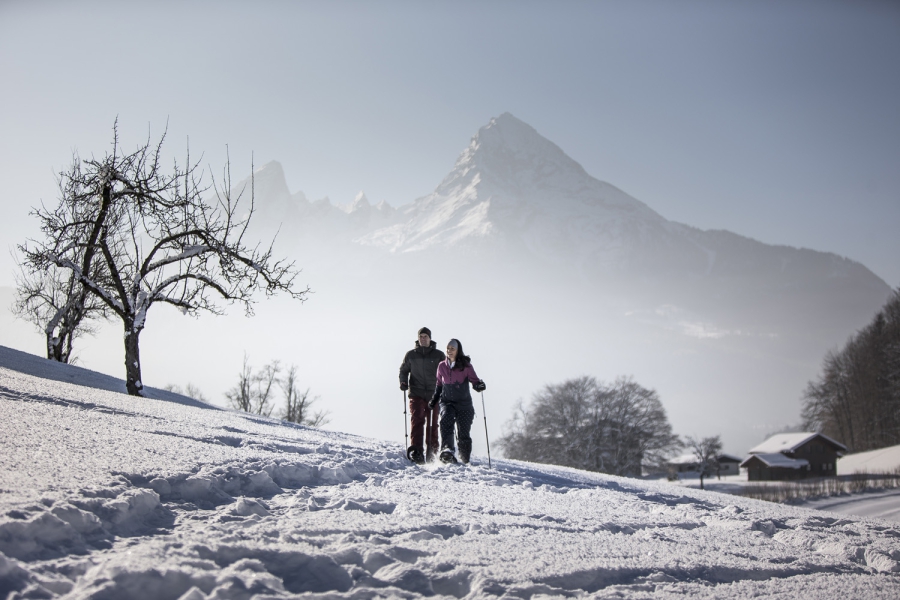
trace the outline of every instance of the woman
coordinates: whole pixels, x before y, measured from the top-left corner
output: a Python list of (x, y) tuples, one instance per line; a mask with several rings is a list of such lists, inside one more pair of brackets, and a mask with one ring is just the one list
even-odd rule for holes
[(465, 355), (461, 343), (456, 339), (451, 339), (447, 346), (446, 358), (437, 368), (435, 393), (429, 404), (432, 409), (435, 404), (440, 403), (440, 423), (441, 445), (440, 460), (445, 463), (456, 463), (456, 446), (454, 442), (454, 425), (456, 426), (459, 451), (459, 460), (468, 465), (472, 447), (470, 431), (475, 414), (469, 387), (469, 382), (477, 392), (486, 390), (484, 382), (478, 378), (472, 366), (470, 357)]

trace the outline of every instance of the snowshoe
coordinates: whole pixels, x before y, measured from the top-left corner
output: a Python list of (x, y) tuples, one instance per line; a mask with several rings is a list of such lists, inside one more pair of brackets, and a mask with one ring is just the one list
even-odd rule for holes
[(445, 464), (457, 464), (458, 462), (455, 456), (452, 451), (448, 450), (443, 450), (440, 455), (440, 461)]
[(407, 450), (407, 457), (410, 461), (420, 465), (425, 463), (425, 457), (421, 449), (414, 446), (410, 446)]

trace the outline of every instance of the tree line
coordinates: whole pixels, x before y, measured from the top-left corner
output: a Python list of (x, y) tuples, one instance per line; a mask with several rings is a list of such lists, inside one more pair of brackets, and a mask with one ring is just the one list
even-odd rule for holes
[(825, 356), (820, 375), (808, 384), (802, 399), (802, 415), (805, 428), (820, 432), (841, 442), (852, 452), (861, 452), (900, 444), (900, 289), (898, 289), (868, 325), (851, 337), (841, 349), (830, 351)]

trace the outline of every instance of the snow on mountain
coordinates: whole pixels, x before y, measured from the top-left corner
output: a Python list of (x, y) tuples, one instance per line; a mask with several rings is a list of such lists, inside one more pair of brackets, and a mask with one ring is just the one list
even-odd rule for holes
[(506, 112), (479, 130), (450, 173), (430, 195), (420, 199), (404, 210), (410, 219), (388, 231), (376, 231), (361, 239), (361, 243), (382, 246), (394, 252), (422, 250), (464, 240), (479, 240), (493, 235), (495, 243), (523, 244), (535, 255), (546, 258), (576, 257), (601, 251), (609, 263), (621, 263), (636, 240), (646, 240), (670, 236), (668, 222), (645, 205), (611, 185), (592, 178), (557, 146), (537, 133), (533, 128)]
[(44, 379), (27, 373), (45, 371), (45, 360), (0, 348), (0, 428), (5, 449), (0, 455), (0, 593), (9, 598), (274, 599), (308, 593), (320, 598), (437, 597), (659, 597), (742, 598), (748, 597), (895, 598), (900, 592), (900, 528), (884, 520), (851, 518), (713, 493), (556, 467), (494, 459), (492, 470), (480, 456), (472, 466), (416, 467), (402, 458), (402, 446), (198, 405), (124, 395), (76, 384), (90, 381), (84, 370), (71, 372), (71, 382)]
[(719, 298), (736, 305), (752, 297), (752, 304), (776, 296), (781, 303), (785, 296), (831, 293), (841, 296), (836, 305), (858, 302), (877, 308), (890, 292), (889, 287), (862, 265), (828, 253), (765, 244), (725, 231), (704, 231), (667, 220), (641, 202), (613, 186), (592, 177), (574, 160), (528, 125), (506, 112), (479, 130), (450, 173), (432, 193), (401, 209), (406, 220), (360, 237), (357, 241), (396, 252), (413, 252), (452, 246), (505, 249), (504, 257), (521, 253), (539, 264), (575, 269), (586, 280), (597, 283), (615, 275), (620, 280), (654, 285), (653, 294), (684, 300), (686, 296)]
[(624, 285), (623, 294), (647, 294), (659, 303), (683, 304), (695, 311), (778, 313), (788, 311), (781, 321), (790, 322), (796, 311), (833, 322), (835, 312), (854, 312), (852, 327), (859, 327), (859, 314), (869, 315), (885, 301), (891, 290), (888, 285), (861, 264), (830, 253), (765, 244), (727, 231), (704, 231), (665, 219), (643, 203), (610, 184), (595, 179), (561, 149), (518, 118), (506, 112), (480, 129), (434, 192), (396, 210), (383, 203), (373, 208), (362, 193), (344, 212), (326, 202), (313, 211), (304, 199), (288, 195), (280, 165), (271, 162), (256, 173), (261, 218), (271, 227), (281, 224), (314, 242), (340, 243), (346, 251), (350, 241), (398, 255), (464, 250), (487, 266), (494, 257), (504, 271), (516, 260), (537, 276), (549, 269), (556, 273), (570, 272), (587, 283), (599, 284), (613, 277)]

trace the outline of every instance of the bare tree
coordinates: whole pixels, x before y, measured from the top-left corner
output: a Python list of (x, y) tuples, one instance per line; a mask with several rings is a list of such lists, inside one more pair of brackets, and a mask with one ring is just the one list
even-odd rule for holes
[[(204, 172), (188, 156), (183, 169), (176, 162), (168, 173), (163, 168), (161, 154), (165, 134), (154, 147), (149, 141), (130, 154), (120, 152), (117, 131), (114, 127), (112, 150), (101, 159), (82, 160), (76, 156), (70, 169), (60, 175), (61, 198), (57, 207), (35, 209), (45, 239), (20, 246), (28, 269), (36, 272), (53, 266), (70, 271), (80, 283), (124, 323), (126, 387), (130, 394), (139, 396), (142, 388), (139, 337), (146, 325), (148, 309), (156, 303), (171, 304), (189, 315), (204, 311), (221, 314), (215, 298), (242, 304), (251, 316), (254, 293), (261, 289), (267, 296), (282, 291), (302, 301), (309, 290), (294, 290), (295, 265), (274, 259), (271, 245), (266, 249), (248, 246), (243, 238), (254, 210), (252, 187), (248, 215), (242, 218), (238, 208), (241, 197), (232, 197), (229, 164), (225, 167), (221, 187), (203, 184)], [(202, 196), (214, 189), (215, 201), (211, 204)]]
[(601, 384), (589, 376), (546, 387), (536, 395), (527, 410), (520, 402), (499, 443), (507, 457), (523, 460), (568, 466), (619, 475), (640, 476), (643, 468), (660, 466), (666, 457), (680, 446), (680, 441), (672, 432), (662, 405), (655, 391), (644, 388), (628, 378), (619, 378), (612, 384)]
[(298, 367), (293, 364), (288, 370), (281, 382), (281, 386), (285, 402), (284, 409), (280, 417), (284, 420), (313, 427), (321, 427), (329, 422), (328, 411), (323, 410), (312, 412), (311, 405), (317, 401), (319, 397), (309, 398), (310, 389), (300, 392), (297, 382)]
[(611, 385), (603, 386), (597, 396), (593, 413), (593, 431), (605, 431), (604, 452), (598, 453), (606, 459), (606, 472), (622, 475), (641, 476), (643, 468), (661, 469), (670, 453), (681, 446), (679, 438), (673, 434), (664, 409), (655, 391), (644, 388), (629, 378), (619, 378)]
[(248, 358), (245, 354), (242, 370), (239, 375), (238, 382), (233, 388), (226, 392), (226, 396), (233, 408), (246, 412), (270, 417), (274, 411), (273, 397), (275, 389), (280, 381), (278, 377), (280, 370), (280, 365), (278, 361), (274, 361), (263, 366), (259, 372), (255, 372), (251, 366)]
[(242, 369), (238, 377), (238, 383), (230, 390), (226, 392), (226, 397), (234, 409), (246, 412), (252, 412), (253, 403), (252, 394), (253, 371), (249, 364), (247, 356), (245, 354)]
[(849, 339), (842, 349), (828, 352), (823, 361), (822, 373), (816, 380), (809, 382), (804, 394), (802, 412), (805, 428), (822, 432), (846, 444), (852, 453), (891, 446), (900, 443), (900, 290), (897, 290), (868, 326)]
[(207, 403), (209, 403), (209, 401), (199, 388), (194, 384), (189, 382), (184, 388), (176, 384), (169, 384), (163, 387), (162, 389)]
[(704, 490), (704, 478), (710, 476), (714, 470), (718, 469), (718, 458), (722, 450), (722, 444), (720, 436), (708, 437), (700, 439), (689, 436), (686, 439), (687, 445), (692, 451), (695, 458), (697, 459), (698, 469), (700, 476), (700, 488)]
[(12, 310), (13, 314), (32, 323), (44, 334), (47, 359), (69, 364), (73, 357), (73, 342), (84, 334), (93, 335), (95, 331), (92, 321), (99, 319), (108, 319), (111, 313), (103, 302), (86, 290), (73, 272), (52, 265), (40, 270), (27, 270), (23, 267), (16, 276), (16, 295)]

